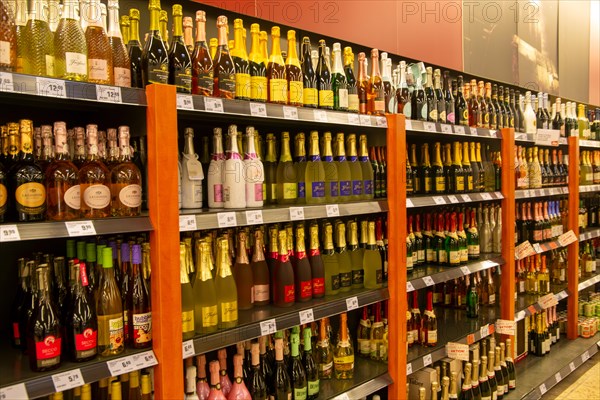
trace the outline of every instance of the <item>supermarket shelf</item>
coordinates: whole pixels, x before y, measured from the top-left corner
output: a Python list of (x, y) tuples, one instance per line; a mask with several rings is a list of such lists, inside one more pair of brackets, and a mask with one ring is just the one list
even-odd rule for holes
[(9, 93), (20, 95), (37, 96), (40, 100), (47, 101), (45, 99), (49, 97), (53, 99), (64, 100), (80, 100), (108, 104), (120, 104), (138, 106), (146, 106), (146, 98), (144, 89), (99, 85), (89, 83), (39, 77), (14, 73), (2, 72), (0, 75), (0, 92)]
[[(0, 242), (48, 239), (52, 239), (65, 237), (88, 236), (113, 234), (152, 231), (153, 229), (149, 216), (147, 214), (139, 217), (115, 218), (110, 218), (91, 220), (83, 220), (64, 222), (53, 221), (9, 224), (4, 224), (0, 225)], [(77, 234), (72, 231), (70, 235), (66, 224), (74, 225), (82, 234)]]
[[(526, 143), (535, 144), (536, 142), (535, 137), (536, 139), (536, 134), (516, 133), (515, 134), (515, 142), (520, 143)], [(568, 141), (566, 137), (559, 137), (559, 141), (558, 144), (561, 145), (568, 145)]]
[(504, 261), (499, 254), (483, 254), (480, 260), (470, 262), (465, 265), (457, 267), (423, 266), (415, 267), (412, 271), (408, 273), (408, 280), (406, 289), (407, 293), (412, 291), (417, 290), (436, 284), (444, 282), (480, 271), (504, 264)]
[(215, 116), (229, 117), (233, 115), (245, 117), (267, 119), (292, 120), (303, 122), (336, 124), (378, 128), (387, 128), (387, 119), (383, 116), (360, 115), (355, 113), (333, 111), (318, 109), (248, 101), (207, 97), (198, 95), (177, 94), (177, 107), (179, 114), (188, 113), (192, 116), (196, 113), (211, 114)]
[(600, 148), (600, 141), (594, 140), (579, 140), (579, 145), (580, 147), (589, 148)]
[(594, 184), (596, 185), (591, 185), (579, 186), (579, 191), (580, 193), (595, 192), (600, 192), (600, 184)]
[[(544, 309), (540, 301), (544, 296), (525, 294), (521, 294), (517, 296), (515, 303), (515, 313), (515, 320), (519, 321)], [(562, 285), (551, 285), (551, 293), (553, 293), (556, 301), (560, 301), (569, 296), (569, 294), (566, 289), (567, 285), (566, 283)]]
[[(533, 249), (531, 253), (523, 253), (515, 254), (515, 260), (521, 259), (535, 254), (540, 254), (560, 248), (568, 246), (568, 244), (563, 246), (558, 239), (550, 241), (541, 243), (532, 243), (531, 245)], [(574, 240), (576, 241), (576, 237)]]
[(460, 136), (471, 138), (475, 137), (493, 139), (501, 139), (501, 133), (500, 131), (481, 128), (475, 128), (458, 125), (454, 125), (429, 122), (406, 119), (405, 126), (406, 131), (413, 132), (424, 132), (432, 134), (438, 134)]
[(520, 199), (533, 198), (545, 196), (551, 196), (567, 194), (569, 193), (568, 185), (563, 187), (558, 187), (539, 189), (535, 189), (515, 190), (515, 198)]
[(450, 205), (462, 203), (489, 201), (500, 200), (504, 198), (501, 192), (476, 192), (472, 193), (451, 195), (423, 196), (407, 197), (406, 202), (406, 208), (414, 208), (443, 205)]
[(581, 338), (573, 340), (562, 339), (552, 346), (550, 353), (542, 357), (528, 356), (516, 364), (517, 388), (504, 397), (505, 400), (525, 399), (528, 400), (536, 400), (541, 398), (549, 390), (574, 371), (584, 363), (591, 357), (597, 353), (600, 345), (600, 332), (593, 337), (585, 339)]
[(388, 208), (387, 200), (375, 200), (362, 202), (321, 205), (275, 206), (255, 209), (233, 210), (185, 210), (180, 216), (180, 231), (189, 231), (261, 224), (277, 223), (300, 220), (306, 220), (330, 217), (360, 215), (387, 212)]
[(417, 344), (408, 349), (407, 360), (407, 376), (447, 356), (446, 343), (451, 342), (466, 344), (472, 344), (482, 339), (495, 332), (494, 324), (499, 314), (499, 307), (481, 307), (479, 318), (475, 319), (467, 318), (465, 309), (435, 308), (438, 325), (438, 344), (434, 347), (424, 347)]
[[(49, 395), (59, 390), (61, 391), (105, 378), (157, 365), (157, 360), (152, 350), (142, 349), (138, 350), (128, 349), (121, 355), (113, 357), (99, 357), (92, 361), (81, 363), (65, 362), (56, 370), (45, 372), (31, 372), (28, 357), (22, 354), (19, 350), (3, 347), (1, 353), (2, 363), (0, 363), (0, 398), (12, 399), (17, 398), (24, 398), (19, 395), (26, 394), (28, 398), (36, 398)], [(61, 383), (72, 384), (72, 386), (61, 386)], [(3, 393), (7, 397), (2, 397)]]
[(580, 241), (584, 241), (598, 237), (600, 237), (600, 228), (595, 228), (587, 230), (583, 233), (580, 233), (579, 238)]
[(320, 386), (319, 399), (331, 399), (340, 400), (357, 399), (366, 397), (384, 388), (393, 383), (392, 379), (388, 372), (388, 368), (386, 364), (359, 357), (355, 355), (353, 379), (347, 380), (341, 380), (333, 379), (320, 381)]
[(578, 291), (584, 290), (585, 289), (599, 282), (600, 282), (600, 272), (596, 272), (598, 273), (594, 276), (590, 277), (590, 278), (579, 283), (578, 287)]
[(184, 343), (184, 359), (193, 355), (201, 354), (237, 343), (241, 341), (248, 340), (268, 334), (273, 333), (277, 330), (287, 329), (301, 324), (301, 320), (305, 323), (317, 320), (388, 299), (389, 293), (387, 288), (379, 289), (361, 289), (300, 303), (296, 302), (293, 306), (284, 308), (276, 307), (272, 305), (256, 307), (250, 310), (239, 310), (238, 315), (238, 327), (224, 330), (198, 337)]

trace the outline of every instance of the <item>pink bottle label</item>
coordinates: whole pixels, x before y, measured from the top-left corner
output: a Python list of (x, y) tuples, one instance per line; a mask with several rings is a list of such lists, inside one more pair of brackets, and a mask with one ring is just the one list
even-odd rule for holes
[(263, 184), (261, 183), (256, 183), (254, 186), (254, 200), (257, 201), (263, 201)]
[(221, 184), (215, 184), (214, 187), (214, 201), (217, 202), (223, 202), (223, 185)]

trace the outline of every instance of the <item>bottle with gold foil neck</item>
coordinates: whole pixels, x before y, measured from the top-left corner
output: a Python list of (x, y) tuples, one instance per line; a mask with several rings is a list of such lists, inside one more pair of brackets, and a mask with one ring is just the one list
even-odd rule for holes
[(119, 4), (118, 0), (108, 0), (108, 10), (109, 24), (107, 33), (112, 52), (113, 70), (113, 82), (115, 86), (131, 87), (131, 80), (130, 61), (127, 50), (124, 43), (119, 25)]
[(237, 254), (234, 266), (233, 267), (233, 274), (236, 284), (238, 304), (238, 308), (242, 310), (252, 309), (253, 305), (253, 274), (248, 257), (247, 246), (247, 235), (245, 231), (240, 231), (238, 235), (237, 250)]
[(207, 46), (206, 39), (206, 16), (205, 11), (198, 10), (196, 13), (195, 19), (196, 23), (196, 37), (194, 50), (192, 56), (192, 93), (207, 96), (211, 96), (214, 88), (213, 61), (213, 57)]
[(24, 72), (33, 75), (40, 76), (55, 77), (55, 72), (54, 68), (55, 58), (53, 36), (47, 20), (47, 9), (43, 0), (35, 0), (32, 5), (32, 8), (23, 33), (25, 42), (25, 47)]
[(186, 45), (183, 40), (183, 25), (182, 21), (183, 15), (182, 6), (178, 4), (172, 5), (173, 25), (173, 34), (172, 41), (169, 47), (169, 84), (175, 85), (177, 93), (192, 93), (192, 61)]
[(255, 305), (265, 305), (270, 303), (270, 275), (269, 268), (265, 259), (264, 250), (264, 244), (263, 233), (259, 228), (254, 233), (254, 250), (253, 252), (251, 266), (253, 278), (253, 296)]
[(344, 70), (346, 79), (348, 95), (348, 111), (356, 113), (359, 111), (358, 84), (357, 80), (353, 71), (354, 63), (354, 54), (351, 47), (345, 47), (343, 57), (344, 55)]
[(159, 19), (160, 13), (160, 0), (150, 0), (149, 5), (150, 23), (149, 30), (142, 54), (142, 78), (144, 86), (154, 83), (158, 83), (167, 84), (169, 76), (169, 62), (167, 50), (165, 43), (160, 31), (160, 23)]
[(340, 267), (337, 254), (334, 249), (333, 238), (333, 226), (329, 223), (325, 223), (324, 228), (324, 242), (321, 257), (324, 265), (325, 293), (327, 295), (334, 295), (338, 293), (340, 289)]
[(64, 2), (63, 12), (56, 32), (54, 36), (55, 60), (55, 70), (57, 78), (78, 81), (87, 81), (88, 77), (87, 58), (87, 47), (85, 35), (79, 23), (79, 14), (77, 10), (77, 2), (74, 0), (68, 0)]
[(296, 171), (296, 176), (298, 184), (297, 187), (297, 192), (298, 196), (297, 203), (300, 204), (306, 204), (306, 169), (307, 165), (305, 145), (305, 136), (303, 132), (298, 132), (295, 137), (295, 149), (294, 164)]
[(296, 296), (295, 289), (294, 274), (290, 259), (289, 259), (287, 231), (283, 229), (278, 232), (278, 261), (275, 266), (274, 271), (274, 278), (273, 282), (274, 286), (274, 305), (281, 307), (288, 307), (294, 305)]
[(128, 15), (122, 15), (120, 18), (119, 23), (123, 41), (126, 46), (129, 43), (130, 35), (130, 20)]
[(322, 157), (325, 174), (325, 196), (326, 202), (337, 202), (339, 198), (339, 177), (337, 167), (333, 159), (332, 147), (331, 145), (332, 139), (331, 132), (325, 132), (322, 137)]
[(311, 55), (311, 45), (309, 37), (304, 36), (302, 40), (301, 49), (301, 60), (303, 80), (303, 106), (315, 108), (318, 106), (318, 94), (317, 77), (315, 69), (314, 70)]
[(263, 165), (265, 172), (265, 180), (264, 180), (266, 196), (264, 198), (266, 204), (277, 204), (277, 171), (278, 167), (277, 163), (275, 145), (275, 135), (269, 132), (266, 136), (267, 151)]
[(251, 39), (251, 48), (249, 56), (250, 89), (250, 99), (253, 101), (267, 102), (267, 87), (266, 66), (264, 58), (261, 51), (260, 38), (260, 25), (255, 23), (251, 25), (250, 29)]
[[(358, 289), (362, 288), (364, 284), (363, 261), (363, 256), (364, 250), (359, 247), (358, 242), (358, 225), (356, 221), (348, 221), (347, 226), (348, 240), (347, 247), (347, 251), (350, 255), (352, 275), (352, 289)], [(368, 223), (364, 220), (365, 230)]]
[(217, 239), (217, 270), (215, 280), (215, 289), (218, 294), (218, 306), (219, 328), (229, 328), (237, 325), (238, 316), (237, 291), (235, 280), (232, 274), (228, 239), (223, 237)]
[(235, 99), (242, 99), (246, 100), (250, 99), (251, 94), (250, 75), (249, 61), (244, 38), (245, 34), (245, 29), (243, 26), (243, 20), (239, 18), (234, 20), (234, 31), (235, 47), (231, 49), (231, 55), (235, 68), (235, 80), (236, 84), (235, 95)]
[(333, 60), (333, 64), (331, 73), (332, 89), (334, 97), (334, 104), (333, 106), (335, 110), (346, 111), (348, 110), (348, 91), (346, 77), (342, 63), (341, 48), (340, 43), (334, 43), (332, 52)]
[(88, 81), (92, 83), (101, 84), (112, 85), (114, 81), (113, 58), (111, 45), (109, 39), (102, 22), (102, 16), (98, 11), (100, 8), (100, 0), (91, 0), (87, 8), (87, 26), (85, 33), (87, 47)]
[(169, 42), (168, 23), (168, 14), (166, 10), (161, 9), (159, 15), (159, 30), (167, 51), (169, 51), (170, 46)]
[(334, 97), (332, 87), (332, 77), (326, 53), (326, 44), (325, 40), (320, 40), (318, 50), (319, 57), (317, 66), (315, 71), (318, 91), (319, 108), (329, 109), (333, 109), (334, 101)]
[(211, 271), (213, 268), (210, 244), (203, 240), (196, 241), (196, 277), (193, 287), (194, 309), (194, 316), (195, 330), (196, 334), (204, 334), (216, 331), (218, 323), (218, 316), (217, 297), (215, 289), (215, 285)]
[(286, 76), (288, 88), (288, 104), (296, 106), (303, 106), (303, 76), (300, 62), (298, 58), (296, 46), (296, 32), (293, 30), (289, 30), (287, 34), (288, 46), (288, 55), (285, 61)]
[(296, 226), (296, 247), (294, 255), (294, 275), (296, 299), (301, 302), (307, 301), (313, 298), (311, 265), (307, 256), (305, 245), (305, 231), (303, 223)]
[(286, 75), (286, 69), (280, 47), (280, 29), (277, 25), (271, 28), (272, 45), (271, 54), (268, 59), (266, 72), (268, 80), (268, 101), (272, 103), (287, 104), (288, 100), (288, 89)]
[(194, 316), (195, 312), (195, 302), (193, 290), (189, 280), (188, 261), (187, 251), (185, 243), (181, 242), (180, 245), (180, 279), (182, 303), (182, 328), (183, 340), (187, 340), (193, 338), (195, 330), (195, 320)]
[(469, 157), (469, 142), (462, 142), (462, 166), (464, 178), (464, 186), (465, 192), (469, 193), (475, 191), (474, 182), (474, 178)]
[(214, 57), (213, 68), (213, 96), (224, 98), (233, 99), (236, 93), (235, 66), (228, 47), (228, 39), (227, 35), (228, 29), (228, 21), (226, 16), (220, 16), (217, 18), (218, 38), (218, 46)]
[(293, 165), (290, 147), (290, 141), (289, 132), (283, 132), (281, 135), (281, 150), (279, 162), (277, 168), (277, 194), (276, 196), (278, 204), (292, 204), (296, 203), (298, 195), (297, 192), (297, 179), (295, 166)]
[(139, 27), (140, 13), (138, 9), (132, 8), (129, 12), (130, 31), (129, 40), (127, 44), (131, 67), (130, 65), (131, 75), (131, 86), (137, 88), (143, 88), (144, 86), (142, 76), (142, 47), (139, 35)]
[(342, 292), (349, 292), (352, 286), (352, 264), (349, 252), (347, 251), (346, 238), (346, 228), (344, 223), (338, 221), (336, 224), (336, 250), (339, 268), (340, 290)]
[(365, 249), (363, 257), (364, 279), (364, 287), (368, 289), (382, 288), (383, 276), (383, 266), (380, 252), (377, 247), (375, 236), (375, 222), (372, 221), (368, 223), (368, 238), (367, 245)]

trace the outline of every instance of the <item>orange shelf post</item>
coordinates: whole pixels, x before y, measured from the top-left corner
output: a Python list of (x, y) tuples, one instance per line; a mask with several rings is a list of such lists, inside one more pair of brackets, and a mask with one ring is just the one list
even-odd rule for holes
[(388, 288), (390, 297), (388, 314), (389, 334), (388, 341), (389, 345), (388, 358), (389, 373), (394, 382), (388, 388), (388, 398), (393, 399), (406, 399), (406, 365), (407, 361), (406, 322), (407, 303), (406, 292), (406, 283), (407, 279), (405, 262), (406, 258), (406, 203), (406, 144), (405, 117), (401, 115), (387, 115), (387, 153), (388, 157), (387, 166), (388, 222), (388, 240), (390, 244), (388, 256)]
[(152, 269), (151, 290), (153, 313), (153, 348), (159, 364), (155, 367), (154, 381), (155, 399), (172, 399), (181, 398), (184, 389), (183, 385), (182, 352), (181, 340), (182, 336), (180, 283), (179, 272), (179, 237), (178, 182), (173, 178), (178, 176), (177, 111), (175, 86), (155, 84), (148, 86), (146, 90), (147, 104), (148, 178), (148, 197), (149, 213), (154, 229), (150, 234)]
[[(579, 265), (579, 242), (578, 240), (568, 246), (567, 271), (568, 290), (569, 296), (567, 299), (567, 335), (568, 339), (576, 339), (578, 336), (578, 297), (579, 293), (578, 289), (579, 283), (578, 269)], [(580, 163), (579, 140), (577, 137), (568, 137), (569, 153), (569, 169), (568, 174), (569, 182), (568, 211), (568, 224), (567, 231), (572, 229), (578, 239), (579, 237), (579, 167)]]

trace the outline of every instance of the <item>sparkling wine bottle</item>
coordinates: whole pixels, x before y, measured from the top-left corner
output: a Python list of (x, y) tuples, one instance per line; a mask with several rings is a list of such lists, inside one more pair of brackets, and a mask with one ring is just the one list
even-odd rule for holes
[(67, 337), (69, 344), (71, 356), (73, 360), (78, 362), (91, 360), (96, 357), (97, 351), (98, 328), (95, 308), (91, 302), (89, 295), (82, 282), (88, 283), (86, 279), (87, 278), (85, 264), (72, 264), (70, 271), (71, 292), (70, 307), (66, 318), (67, 328)]
[(220, 362), (215, 360), (210, 362), (209, 366), (211, 378), (210, 376), (210, 392), (208, 400), (227, 400), (226, 396), (222, 390), (220, 378)]
[(128, 54), (130, 61), (130, 68), (131, 86), (137, 88), (143, 88), (144, 86), (142, 78), (142, 47), (139, 35), (139, 27), (140, 13), (138, 9), (133, 8), (129, 10), (130, 30), (129, 40), (127, 44)]
[(196, 357), (197, 372), (196, 393), (199, 399), (200, 400), (208, 400), (211, 390), (209, 385), (207, 381), (206, 370), (206, 356), (203, 354)]
[(245, 400), (250, 398), (250, 393), (244, 383), (243, 378), (243, 355), (237, 354), (233, 356), (234, 374), (234, 381), (230, 391), (227, 398), (229, 400)]
[(227, 238), (222, 237), (217, 239), (217, 271), (215, 281), (215, 289), (218, 294), (218, 302), (219, 328), (229, 328), (237, 325), (238, 317), (238, 301), (236, 284), (231, 271), (231, 264), (229, 250), (229, 244)]
[(235, 70), (235, 66), (228, 47), (227, 28), (227, 16), (220, 16), (217, 18), (218, 38), (218, 46), (214, 57), (213, 70), (213, 78), (214, 82), (213, 91), (213, 96), (218, 97), (233, 99), (236, 93)]
[(87, 58), (87, 47), (85, 35), (78, 21), (79, 17), (78, 5), (76, 0), (65, 1), (61, 18), (54, 36), (55, 60), (55, 72), (57, 78), (79, 81), (87, 81), (88, 77)]
[(130, 142), (130, 134), (128, 126), (120, 126), (118, 130), (120, 155), (118, 164), (114, 165), (111, 170), (111, 215), (114, 216), (126, 217), (139, 216), (141, 212), (142, 196), (142, 176), (140, 170), (132, 161)]
[(237, 125), (230, 125), (228, 131), (229, 143), (229, 147), (226, 153), (223, 171), (223, 204), (224, 208), (245, 208), (246, 206), (244, 168), (244, 163), (238, 149), (237, 134)]
[(130, 60), (122, 35), (119, 25), (119, 4), (118, 0), (110, 0), (108, 3), (108, 20), (109, 24), (107, 34), (112, 52), (113, 78), (114, 86), (131, 87), (131, 79)]
[(173, 36), (172, 41), (169, 47), (169, 84), (175, 85), (178, 93), (192, 93), (192, 60), (187, 47), (183, 39), (183, 25), (182, 21), (183, 15), (182, 6), (179, 4), (174, 4), (172, 8), (173, 22)]
[(143, 86), (154, 83), (168, 83), (169, 71), (169, 61), (167, 51), (164, 40), (160, 32), (160, 27), (159, 16), (161, 8), (160, 4), (160, 0), (150, 0), (149, 5), (150, 23), (148, 35), (142, 53), (141, 61)]

